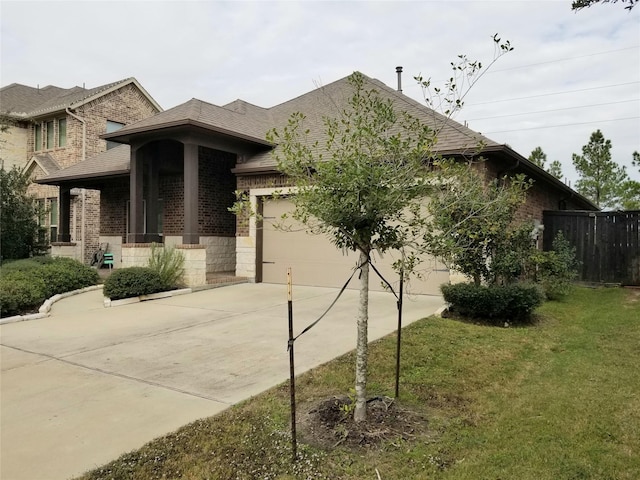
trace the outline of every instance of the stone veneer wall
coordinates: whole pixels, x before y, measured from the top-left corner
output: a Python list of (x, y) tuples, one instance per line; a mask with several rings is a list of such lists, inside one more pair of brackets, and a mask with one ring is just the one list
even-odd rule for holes
[[(207, 250), (205, 245), (190, 245), (178, 244), (174, 247), (183, 253), (185, 258), (183, 280), (184, 284), (190, 287), (206, 285), (207, 281), (206, 277), (207, 271)], [(131, 267), (135, 266), (144, 267), (148, 265), (148, 260), (151, 255), (151, 244), (122, 244), (122, 268)]]
[(73, 242), (55, 242), (51, 244), (51, 251), (50, 253), (52, 257), (63, 257), (75, 259), (79, 259), (80, 255), (80, 249), (81, 245)]

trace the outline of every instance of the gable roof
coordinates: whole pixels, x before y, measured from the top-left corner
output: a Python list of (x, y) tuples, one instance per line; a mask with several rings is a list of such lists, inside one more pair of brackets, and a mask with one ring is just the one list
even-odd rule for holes
[(87, 89), (77, 86), (67, 89), (49, 85), (43, 88), (36, 88), (14, 83), (0, 89), (0, 110), (14, 117), (27, 119), (34, 118), (65, 110), (66, 108), (75, 109), (100, 97), (130, 84), (136, 86), (141, 92), (158, 111), (163, 111), (157, 103), (139, 83), (135, 78), (131, 77), (126, 79), (93, 88)]
[(27, 172), (32, 169), (34, 165), (38, 165), (40, 167), (47, 177), (61, 170), (61, 169), (54, 157), (52, 157), (49, 153), (40, 154), (34, 155), (24, 167), (23, 171)]

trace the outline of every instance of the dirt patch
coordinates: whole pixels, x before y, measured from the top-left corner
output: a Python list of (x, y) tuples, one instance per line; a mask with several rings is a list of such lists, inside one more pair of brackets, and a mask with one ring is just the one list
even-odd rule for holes
[(336, 396), (306, 405), (301, 409), (303, 413), (298, 423), (298, 431), (303, 442), (327, 449), (334, 448), (341, 445), (351, 449), (363, 449), (380, 448), (386, 444), (410, 440), (428, 431), (427, 419), (422, 415), (402, 406), (394, 399), (387, 397), (376, 397), (369, 400), (367, 410), (367, 420), (362, 422), (354, 422), (353, 415), (352, 400), (346, 396), (340, 397)]

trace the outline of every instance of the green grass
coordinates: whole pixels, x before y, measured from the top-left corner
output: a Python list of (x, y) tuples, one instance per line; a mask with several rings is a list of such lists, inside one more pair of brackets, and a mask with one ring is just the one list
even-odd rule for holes
[[(548, 302), (539, 309), (537, 326), (522, 328), (496, 328), (431, 317), (404, 329), (401, 403), (425, 415), (428, 429), (413, 440), (388, 442), (379, 449), (355, 452), (340, 447), (326, 451), (302, 445), (302, 460), (292, 468), (288, 440), (288, 388), (285, 384), (210, 419), (198, 421), (85, 475), (82, 479), (150, 479), (157, 478), (214, 479), (319, 478), (342, 479), (377, 479), (376, 468), (382, 479), (640, 479), (640, 295), (627, 289), (577, 289), (566, 302)], [(348, 355), (301, 376), (297, 383), (299, 404), (332, 395), (348, 393), (353, 381), (353, 355)], [(370, 394), (393, 395), (395, 336), (376, 342), (370, 350)]]

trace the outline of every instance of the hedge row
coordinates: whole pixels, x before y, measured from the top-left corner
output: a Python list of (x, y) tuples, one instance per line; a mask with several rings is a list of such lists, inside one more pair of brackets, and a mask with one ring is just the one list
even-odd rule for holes
[(450, 285), (442, 285), (441, 288), (445, 301), (449, 303), (453, 311), (467, 317), (482, 318), (490, 323), (501, 324), (505, 321), (512, 323), (522, 323), (529, 320), (534, 310), (544, 302), (544, 293), (539, 285), (531, 284), (492, 285), (488, 286), (469, 283), (461, 283)]
[(147, 267), (130, 267), (116, 270), (105, 281), (103, 292), (106, 297), (115, 300), (160, 292), (168, 289), (162, 280), (161, 276), (157, 271)]
[(98, 275), (95, 270), (73, 259), (58, 257), (35, 257), (30, 259), (20, 260), (4, 264), (0, 269), (0, 316), (10, 316), (34, 311), (44, 300), (58, 294), (94, 285), (98, 282)]

